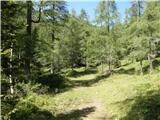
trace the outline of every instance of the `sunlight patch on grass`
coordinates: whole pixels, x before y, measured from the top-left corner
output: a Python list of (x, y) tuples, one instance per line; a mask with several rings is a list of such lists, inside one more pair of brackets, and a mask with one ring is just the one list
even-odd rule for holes
[(90, 80), (95, 79), (96, 75), (94, 74), (88, 74), (90, 75), (86, 75), (78, 77), (68, 77), (68, 79), (73, 80)]

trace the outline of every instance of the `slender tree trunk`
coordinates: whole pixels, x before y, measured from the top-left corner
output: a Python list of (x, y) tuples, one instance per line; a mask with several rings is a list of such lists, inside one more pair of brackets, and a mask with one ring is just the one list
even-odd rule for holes
[(89, 66), (89, 64), (86, 56), (85, 61), (85, 65), (86, 63), (85, 67), (86, 71)]
[(13, 82), (12, 71), (13, 71), (12, 68), (12, 64), (13, 50), (13, 44), (11, 45), (10, 56), (10, 73), (9, 77), (10, 87), (10, 93), (13, 94), (14, 94)]
[[(111, 53), (109, 53), (109, 63), (108, 61), (109, 69), (108, 67), (109, 71), (109, 75), (111, 72)], [(108, 37), (110, 33), (110, 18), (108, 17), (108, 24), (107, 28), (108, 32)], [(109, 9), (110, 11), (109, 4), (109, 0), (107, 4), (108, 4), (108, 8), (107, 6), (108, 10), (108, 14), (107, 12), (108, 16), (111, 16), (110, 15)]]
[(153, 63), (151, 57), (151, 56), (152, 55), (148, 54), (148, 59), (150, 67), (150, 73), (152, 73), (153, 69)]
[(141, 59), (140, 62), (140, 74), (143, 75), (143, 63)]
[(108, 70), (110, 74), (110, 59), (108, 62)]
[(21, 59), (21, 50), (19, 48), (18, 55), (18, 59), (19, 61), (18, 66), (20, 69), (21, 65), (21, 61), (20, 63)]
[[(141, 21), (140, 20), (141, 14), (141, 4), (139, 0), (138, 2), (138, 17), (137, 22)], [(143, 63), (141, 59), (140, 62), (140, 74), (143, 75)], [(141, 37), (139, 35), (138, 33), (138, 37)]]
[[(55, 45), (54, 47), (55, 36), (55, 32), (53, 27), (52, 32), (52, 39), (53, 45), (52, 46), (54, 51), (54, 49)], [(53, 67), (54, 57), (54, 53), (52, 53), (51, 68), (51, 75), (53, 72)], [(54, 23), (53, 24), (54, 26)]]
[(53, 74), (53, 63), (51, 61), (51, 64), (50, 73)]
[(112, 62), (111, 57), (111, 52), (109, 55), (108, 68), (109, 74), (112, 74), (112, 71), (111, 60)]
[(141, 15), (141, 2), (138, 0), (138, 14), (140, 18)]
[[(33, 10), (32, 5), (33, 7), (32, 2), (31, 0), (28, 1), (26, 1), (27, 5), (27, 25), (26, 29), (27, 33), (27, 40), (24, 42), (26, 42), (25, 45), (25, 61), (24, 59), (25, 64), (24, 66), (25, 76), (26, 80), (30, 79), (30, 65), (32, 57), (33, 57), (31, 49), (32, 37), (32, 22), (34, 23), (38, 23), (40, 22), (41, 14), (41, 6), (39, 9), (39, 16), (37, 21), (32, 20), (32, 8)], [(42, 5), (42, 0), (41, 3)]]
[(85, 71), (87, 68), (87, 58), (85, 56)]
[(110, 75), (111, 72), (111, 61), (109, 60), (108, 65), (108, 69)]
[(58, 71), (59, 72), (61, 68), (60, 62), (60, 58), (58, 56), (57, 60), (58, 58), (57, 65), (58, 63), (57, 67)]
[(112, 70), (111, 61), (109, 61), (109, 73), (112, 73)]
[(102, 74), (104, 70), (103, 64), (103, 61), (101, 61), (101, 70)]
[(27, 32), (27, 40), (25, 44), (25, 56), (26, 54), (25, 58), (26, 56), (25, 61), (25, 71), (26, 79), (27, 81), (30, 77), (30, 66), (31, 52), (31, 48), (30, 50), (31, 46), (30, 43), (32, 43), (32, 35), (31, 37), (32, 29), (32, 2), (31, 1), (27, 1), (27, 30), (26, 28)]
[[(152, 73), (153, 69), (153, 65), (151, 55), (152, 55), (152, 51), (151, 38), (149, 41), (149, 47), (150, 51), (148, 55), (148, 59), (150, 66), (150, 73)], [(152, 38), (152, 34), (151, 32), (151, 36)]]
[(108, 35), (110, 32), (110, 20), (109, 15), (110, 17), (110, 11), (109, 13), (110, 10), (109, 5), (110, 7), (109, 2), (111, 1), (107, 1), (108, 3), (107, 2), (108, 6), (107, 4), (108, 11), (107, 15), (108, 13), (108, 22), (107, 20), (108, 24), (107, 28), (108, 30)]
[(72, 68), (74, 68), (72, 63), (71, 68), (71, 70), (74, 71), (74, 69)]

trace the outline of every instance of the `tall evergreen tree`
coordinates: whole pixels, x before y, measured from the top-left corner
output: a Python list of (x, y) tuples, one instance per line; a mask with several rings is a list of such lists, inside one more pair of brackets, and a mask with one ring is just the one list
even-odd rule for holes
[[(55, 50), (56, 45), (61, 39), (60, 34), (61, 30), (65, 24), (64, 24), (67, 19), (67, 16), (68, 12), (65, 6), (66, 6), (66, 3), (63, 1), (47, 1), (43, 2), (43, 8), (42, 23), (38, 26), (39, 28), (39, 35), (41, 40), (41, 44), (44, 44), (44, 46), (38, 46), (40, 47), (37, 57), (38, 57), (37, 59), (41, 60), (42, 65), (45, 66), (46, 66), (46, 68), (50, 70), (51, 73), (53, 73), (56, 68), (57, 64), (56, 59), (59, 57), (55, 55), (56, 48)], [(43, 49), (47, 49), (44, 52)], [(44, 47), (45, 45), (45, 48)]]
[[(118, 13), (115, 1), (113, 0), (109, 0), (105, 1), (101, 1), (97, 7), (96, 12), (98, 14), (96, 18), (97, 22), (101, 24), (99, 25), (105, 28), (106, 28), (107, 32), (107, 34), (106, 34), (108, 37), (106, 41), (106, 45), (105, 49), (106, 53), (105, 52), (106, 57), (105, 60), (106, 58), (109, 67), (108, 70), (110, 74), (112, 70), (112, 69), (111, 65), (113, 64), (114, 54), (115, 56), (115, 51), (114, 47), (112, 43), (113, 43), (114, 39), (112, 39), (111, 32), (111, 30), (117, 21), (116, 22), (118, 15)], [(112, 35), (114, 35), (113, 33)]]
[(154, 59), (156, 56), (156, 47), (159, 47), (155, 45), (160, 42), (157, 40), (160, 38), (159, 35), (159, 31), (160, 21), (159, 23), (160, 17), (160, 2), (158, 1), (154, 1), (152, 2), (147, 2), (146, 4), (146, 8), (145, 8), (143, 20), (145, 22), (143, 23), (144, 27), (143, 30), (145, 31), (145, 35), (147, 38), (147, 42), (149, 47), (148, 47), (149, 49), (148, 54), (148, 58), (150, 65), (150, 73), (152, 73), (153, 69), (153, 63), (152, 63)]
[(143, 33), (143, 25), (142, 27), (143, 21), (142, 22), (141, 18), (143, 14), (144, 3), (143, 2), (139, 0), (140, 1), (133, 1), (132, 4), (130, 13), (131, 11), (130, 26), (130, 33), (131, 37), (130, 35), (131, 40), (132, 40), (130, 45), (131, 45), (132, 52), (131, 50), (130, 56), (134, 58), (135, 60), (140, 62), (140, 72), (142, 76), (143, 74), (143, 61), (146, 57), (147, 51), (147, 45), (145, 41), (146, 41), (144, 36)]
[[(24, 79), (28, 80), (30, 77), (30, 73), (31, 75), (30, 70), (30, 65), (32, 61), (33, 55), (31, 51), (32, 51), (31, 45), (33, 41), (32, 36), (33, 36), (32, 33), (32, 23), (39, 23), (41, 18), (41, 6), (39, 6), (39, 15), (37, 20), (33, 20), (33, 15), (32, 17), (33, 9), (33, 2), (29, 0), (30, 1), (26, 1), (27, 7), (27, 28), (26, 26), (27, 37), (25, 41), (25, 49), (24, 47), (25, 51), (25, 60), (24, 58), (25, 63), (24, 67), (26, 78)], [(41, 2), (42, 4), (42, 1)]]
[[(2, 59), (1, 57), (2, 63), (2, 74), (6, 76), (9, 78), (10, 88), (10, 93), (13, 94), (14, 92), (13, 86), (14, 86), (16, 78), (17, 74), (16, 76), (18, 65), (18, 56), (16, 56), (18, 52), (17, 53), (18, 48), (17, 47), (19, 43), (18, 38), (19, 40), (21, 35), (20, 32), (24, 26), (23, 22), (24, 22), (20, 17), (23, 12), (23, 7), (24, 7), (22, 3), (20, 2), (6, 1), (2, 1), (1, 4), (2, 5), (1, 10), (2, 14), (1, 23), (2, 30), (1, 35), (2, 33), (1, 44), (1, 50)], [(19, 18), (18, 20), (16, 19)]]

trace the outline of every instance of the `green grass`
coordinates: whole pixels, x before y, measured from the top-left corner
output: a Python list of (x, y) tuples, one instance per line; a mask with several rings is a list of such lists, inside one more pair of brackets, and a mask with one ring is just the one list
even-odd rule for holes
[(106, 109), (107, 109), (109, 115), (114, 116), (118, 119), (124, 116), (129, 110), (134, 100), (137, 96), (143, 95), (147, 93), (147, 91), (156, 90), (158, 90), (160, 86), (160, 76), (157, 74), (153, 74), (155, 75), (147, 76), (149, 75), (145, 76), (141, 77), (142, 76), (124, 75), (115, 75), (109, 78), (108, 81), (104, 82), (103, 85), (99, 86), (98, 90), (102, 89), (102, 90), (106, 92), (99, 92), (106, 105)]
[[(86, 104), (92, 101), (94, 100), (92, 99), (100, 98), (103, 102), (105, 104), (105, 108), (110, 117), (116, 117), (113, 119), (119, 119), (126, 115), (126, 114), (130, 109), (131, 108), (133, 103), (134, 103), (135, 98), (141, 95), (145, 95), (148, 91), (154, 90), (155, 91), (159, 89), (160, 87), (160, 75), (158, 74), (155, 74), (151, 75), (138, 76), (134, 75), (114, 75), (110, 77), (99, 83), (96, 83), (94, 86), (90, 87), (81, 87), (75, 88), (63, 93), (59, 94), (55, 96), (49, 95), (39, 95), (33, 94), (32, 95), (31, 102), (34, 98), (33, 102), (38, 106), (49, 111), (55, 115), (57, 114), (57, 115), (61, 113), (65, 113), (75, 109), (78, 109), (81, 105)], [(95, 76), (93, 75), (86, 75), (87, 78), (84, 79), (91, 79)], [(80, 80), (82, 80), (84, 76), (83, 77), (79, 77)], [(77, 77), (76, 80), (78, 79)]]
[[(103, 108), (105, 112), (111, 119), (116, 120), (121, 120), (123, 117), (123, 120), (135, 120), (133, 116), (133, 118), (127, 116), (127, 115), (132, 116), (136, 115), (137, 116), (136, 120), (140, 119), (137, 114), (141, 114), (142, 120), (147, 120), (142, 114), (146, 113), (146, 116), (150, 114), (146, 112), (142, 112), (140, 111), (147, 110), (149, 110), (144, 107), (148, 104), (150, 104), (151, 103), (147, 101), (145, 105), (144, 106), (140, 107), (133, 107), (137, 104), (143, 102), (143, 98), (146, 98), (144, 100), (148, 100), (146, 97), (149, 94), (150, 97), (152, 93), (155, 93), (152, 91), (158, 91), (159, 93), (160, 87), (160, 74), (159, 69), (152, 74), (146, 74), (143, 76), (137, 75), (139, 74), (116, 73), (110, 76), (101, 78), (98, 72), (94, 73), (84, 74), (79, 74), (78, 76), (74, 77), (68, 77), (72, 83), (77, 82), (81, 85), (72, 88), (67, 91), (58, 94), (38, 95), (32, 92), (25, 98), (22, 101), (26, 100), (29, 101), (41, 109), (49, 111), (57, 120), (61, 118), (60, 115), (63, 114), (63, 117), (68, 116), (67, 120), (81, 120), (79, 119), (87, 117), (83, 115), (81, 117), (80, 113), (82, 112), (77, 112), (77, 110), (83, 106), (90, 104), (98, 98), (99, 99), (100, 99), (103, 105)], [(123, 66), (122, 67), (117, 69), (118, 70), (123, 69), (127, 70), (133, 68), (139, 64), (137, 63), (135, 64), (131, 64)], [(86, 68), (78, 68), (80, 69), (76, 69), (79, 73), (83, 72)], [(82, 86), (84, 85), (79, 83), (85, 83), (85, 81), (89, 81), (87, 85), (88, 86)], [(95, 81), (94, 84), (89, 84), (90, 81)], [(144, 63), (145, 63), (147, 67), (147, 63), (146, 60)], [(159, 99), (158, 97), (156, 100)], [(160, 111), (159, 109), (158, 112)], [(75, 113), (73, 112), (76, 111)], [(91, 113), (86, 113), (89, 114)]]

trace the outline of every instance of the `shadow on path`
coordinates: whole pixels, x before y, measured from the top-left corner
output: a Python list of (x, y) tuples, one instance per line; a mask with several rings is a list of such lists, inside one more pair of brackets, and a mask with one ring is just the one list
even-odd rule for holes
[(90, 69), (92, 68), (88, 69), (90, 68), (87, 69), (82, 71), (73, 70), (69, 72), (67, 76), (72, 77), (78, 77), (91, 74), (96, 74), (97, 73), (97, 69), (94, 68)]
[(84, 117), (85, 117), (89, 114), (95, 111), (96, 108), (94, 107), (87, 107), (82, 109), (72, 110), (71, 112), (63, 114), (60, 114), (56, 116), (56, 120), (81, 120), (83, 116)]
[(55, 116), (50, 111), (43, 109), (41, 109), (35, 105), (29, 102), (24, 102), (20, 104), (18, 104), (18, 106), (13, 113), (12, 113), (8, 116), (9, 118), (7, 119), (16, 120), (81, 120), (82, 117), (86, 117), (89, 114), (93, 112), (95, 112), (96, 107), (95, 106), (87, 107), (80, 109), (73, 110), (67, 113), (62, 113)]
[(115, 73), (122, 74), (130, 74), (130, 75), (135, 73), (135, 68), (126, 69), (122, 68), (121, 68), (117, 70), (112, 71)]
[(71, 80), (70, 83), (70, 87), (77, 87), (81, 86), (86, 87), (92, 86), (93, 84), (97, 83), (102, 80), (103, 80), (111, 75), (109, 74), (105, 75), (100, 75), (93, 79), (87, 80)]

